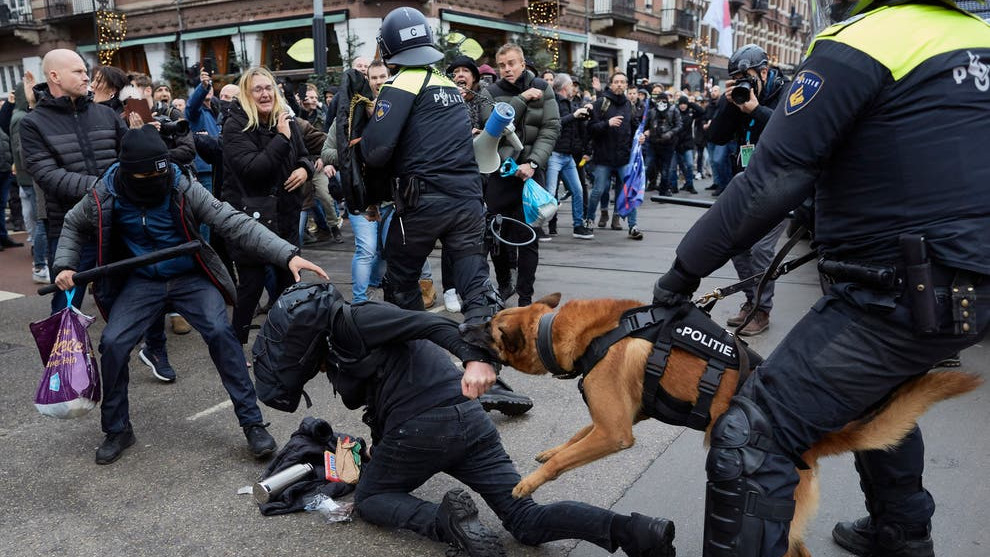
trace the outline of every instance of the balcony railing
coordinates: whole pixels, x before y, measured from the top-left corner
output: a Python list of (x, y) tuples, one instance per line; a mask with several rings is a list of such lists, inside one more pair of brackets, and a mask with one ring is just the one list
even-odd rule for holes
[(662, 11), (661, 18), (661, 32), (668, 35), (675, 34), (681, 37), (691, 38), (696, 36), (697, 23), (696, 16), (692, 11), (680, 9), (667, 9)]
[(625, 18), (635, 19), (635, 0), (594, 0), (593, 14), (597, 16), (619, 16)]
[(89, 14), (99, 10), (111, 10), (115, 9), (115, 0), (45, 0), (46, 14), (46, 18), (62, 18), (85, 14)]
[(12, 9), (6, 4), (0, 4), (0, 28), (14, 27), (33, 23), (34, 21), (30, 8), (26, 8), (22, 11), (17, 9)]

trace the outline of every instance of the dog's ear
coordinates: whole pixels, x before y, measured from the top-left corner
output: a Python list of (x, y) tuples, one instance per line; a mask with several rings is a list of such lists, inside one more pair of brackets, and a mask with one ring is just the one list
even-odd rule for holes
[(522, 330), (517, 326), (511, 327), (499, 326), (500, 336), (500, 343), (503, 350), (509, 354), (518, 354), (525, 348), (526, 340)]
[(546, 305), (552, 308), (556, 308), (561, 300), (561, 293), (553, 293), (542, 298), (536, 301), (536, 303), (541, 303)]

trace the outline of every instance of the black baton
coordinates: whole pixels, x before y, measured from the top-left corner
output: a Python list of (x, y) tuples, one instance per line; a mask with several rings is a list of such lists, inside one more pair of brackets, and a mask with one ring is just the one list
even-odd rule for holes
[[(120, 272), (195, 253), (201, 249), (202, 244), (198, 239), (186, 243), (143, 255), (118, 261), (74, 274), (72, 279), (78, 286), (107, 275)], [(43, 295), (55, 292), (60, 289), (54, 284), (39, 287), (38, 294)]]

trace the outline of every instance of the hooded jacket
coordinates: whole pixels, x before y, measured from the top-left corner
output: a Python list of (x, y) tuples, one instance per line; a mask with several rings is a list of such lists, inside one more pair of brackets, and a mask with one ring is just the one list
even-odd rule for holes
[(99, 177), (116, 161), (121, 139), (128, 128), (112, 109), (92, 102), (92, 96), (88, 95), (71, 101), (68, 96), (53, 97), (45, 83), (35, 86), (36, 108), (21, 119), (20, 140), (25, 166), (44, 192), (47, 201), (48, 237), (56, 237), (60, 235), (65, 214), (94, 187)]
[[(186, 241), (203, 240), (199, 235), (199, 223), (210, 225), (228, 244), (257, 255), (271, 264), (285, 266), (299, 249), (281, 239), (255, 220), (229, 205), (216, 199), (204, 188), (192, 182), (173, 164), (174, 180), (168, 206), (171, 223)], [(68, 212), (54, 259), (53, 274), (77, 267), (82, 249), (94, 236), (97, 240), (97, 265), (104, 265), (135, 255), (124, 245), (123, 231), (115, 228), (114, 212), (120, 200), (120, 194), (112, 187), (119, 164), (114, 164), (83, 199)], [(194, 256), (196, 272), (203, 272), (218, 289), (230, 305), (236, 300), (236, 288), (224, 264), (208, 243), (204, 242), (201, 251)], [(117, 295), (126, 279), (126, 275), (111, 275), (94, 281), (94, 296), (104, 319), (108, 316)]]

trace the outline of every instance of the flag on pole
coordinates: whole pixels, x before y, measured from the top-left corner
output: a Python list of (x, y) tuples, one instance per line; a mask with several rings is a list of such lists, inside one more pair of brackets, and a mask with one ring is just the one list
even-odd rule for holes
[(710, 26), (718, 31), (718, 40), (717, 51), (719, 55), (730, 56), (733, 52), (733, 34), (731, 24), (731, 17), (728, 0), (712, 0), (701, 22)]
[(640, 143), (640, 138), (643, 134), (645, 125), (649, 111), (649, 97), (647, 97), (644, 107), (643, 115), (633, 138), (632, 150), (627, 168), (628, 172), (623, 178), (623, 185), (615, 201), (615, 212), (622, 217), (626, 217), (642, 203), (644, 199), (646, 181), (644, 160), (642, 154), (642, 147)]

